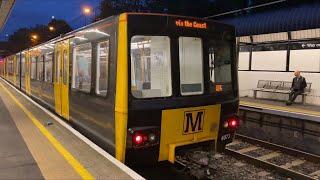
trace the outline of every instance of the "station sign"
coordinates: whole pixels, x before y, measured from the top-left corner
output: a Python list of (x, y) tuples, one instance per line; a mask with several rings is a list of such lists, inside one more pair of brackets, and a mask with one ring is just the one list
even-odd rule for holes
[(290, 44), (290, 48), (291, 50), (306, 49), (320, 49), (320, 41), (307, 41), (303, 42), (295, 42)]
[(319, 44), (309, 43), (304, 43), (306, 44), (302, 44), (301, 47), (304, 48), (320, 48), (320, 42)]

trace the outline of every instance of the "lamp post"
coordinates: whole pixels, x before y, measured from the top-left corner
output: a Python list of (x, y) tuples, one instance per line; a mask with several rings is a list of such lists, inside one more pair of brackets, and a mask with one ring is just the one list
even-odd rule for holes
[(35, 44), (37, 43), (39, 36), (36, 34), (32, 34), (31, 37), (31, 46), (37, 45)]
[(34, 40), (37, 40), (38, 39), (38, 35), (34, 34), (30, 37)]
[(49, 30), (52, 32), (56, 29), (52, 26), (49, 26)]
[(87, 25), (87, 16), (90, 16), (92, 13), (92, 9), (89, 7), (83, 7), (83, 10), (82, 10), (85, 17), (85, 25)]

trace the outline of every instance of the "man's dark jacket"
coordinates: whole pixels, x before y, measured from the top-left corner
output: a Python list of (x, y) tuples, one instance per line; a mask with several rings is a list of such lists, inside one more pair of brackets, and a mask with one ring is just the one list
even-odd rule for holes
[(293, 78), (292, 84), (292, 88), (291, 89), (295, 91), (304, 91), (304, 90), (307, 86), (307, 85), (306, 81), (304, 77), (300, 76), (301, 77), (297, 77)]

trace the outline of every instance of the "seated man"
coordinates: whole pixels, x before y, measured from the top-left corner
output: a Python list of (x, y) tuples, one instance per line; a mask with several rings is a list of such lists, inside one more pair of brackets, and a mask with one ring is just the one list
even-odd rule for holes
[(291, 105), (293, 103), (297, 96), (303, 93), (305, 88), (307, 87), (307, 84), (305, 78), (300, 75), (300, 71), (298, 70), (297, 69), (294, 73), (295, 77), (292, 82), (291, 91), (289, 95), (289, 99), (286, 103), (286, 105)]

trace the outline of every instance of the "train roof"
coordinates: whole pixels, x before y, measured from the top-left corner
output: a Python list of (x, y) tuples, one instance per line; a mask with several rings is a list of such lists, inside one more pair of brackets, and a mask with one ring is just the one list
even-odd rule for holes
[[(59, 41), (69, 38), (75, 33), (83, 30), (103, 23), (107, 21), (111, 21), (117, 18), (120, 14), (119, 15), (115, 15), (90, 24), (88, 25), (77, 29), (62, 35), (50, 40), (37, 45), (21, 51), (15, 54), (13, 54), (9, 56), (6, 57), (9, 57), (18, 54), (21, 52), (24, 52), (37, 48), (46, 44), (53, 44)], [(132, 12), (128, 12), (123, 14), (133, 15), (150, 16), (155, 16), (174, 17), (180, 18), (197, 19), (207, 21), (209, 21), (220, 24), (225, 26), (234, 28), (234, 26), (226, 23), (210, 19), (206, 19), (197, 17), (188, 16), (176, 15), (171, 14), (151, 13), (146, 13)]]

